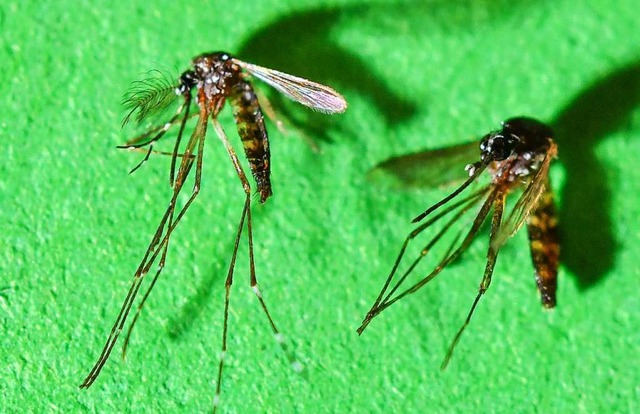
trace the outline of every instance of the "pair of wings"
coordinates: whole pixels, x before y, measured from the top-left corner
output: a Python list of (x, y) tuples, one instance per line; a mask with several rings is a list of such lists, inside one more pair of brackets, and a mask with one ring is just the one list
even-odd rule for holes
[[(257, 65), (249, 63), (233, 58), (233, 62), (250, 74), (263, 81), (289, 98), (315, 110), (326, 113), (343, 113), (347, 108), (347, 102), (339, 93), (329, 87), (309, 80)], [(123, 121), (123, 125), (129, 122), (133, 116), (138, 123), (149, 116), (161, 112), (172, 104), (179, 96), (176, 92), (177, 85), (165, 74), (159, 71), (153, 71), (151, 77), (134, 83), (123, 99), (123, 106), (129, 111)]]

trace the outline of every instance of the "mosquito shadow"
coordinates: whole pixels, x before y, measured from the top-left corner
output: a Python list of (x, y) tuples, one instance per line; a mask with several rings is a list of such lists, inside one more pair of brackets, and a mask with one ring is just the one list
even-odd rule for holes
[[(356, 17), (373, 7), (381, 5), (363, 5), (338, 8), (315, 9), (291, 14), (271, 23), (255, 32), (242, 44), (237, 55), (242, 59), (329, 85), (340, 91), (351, 91), (366, 98), (391, 125), (409, 120), (417, 113), (418, 107), (416, 103), (405, 98), (390, 88), (384, 79), (371, 73), (371, 70), (364, 60), (334, 40), (331, 34), (334, 27), (351, 16)], [(324, 117), (315, 117), (311, 120), (312, 128), (321, 132), (322, 123), (332, 122)], [(282, 106), (276, 101), (279, 111)]]
[(618, 243), (613, 233), (611, 218), (611, 185), (607, 181), (606, 166), (596, 157), (596, 147), (601, 140), (629, 124), (631, 114), (640, 104), (640, 61), (618, 70), (599, 80), (572, 100), (556, 118), (552, 125), (556, 133), (559, 149), (559, 157), (566, 169), (566, 181), (561, 193), (562, 201), (560, 216), (562, 242), (561, 261), (577, 278), (579, 289), (586, 289), (598, 283), (613, 267)]
[[(208, 276), (199, 285), (194, 295), (193, 295), (186, 300), (185, 304), (174, 317), (169, 320), (167, 329), (169, 337), (174, 340), (178, 340), (182, 336), (190, 330), (194, 323), (201, 315), (207, 304), (215, 293), (220, 293), (221, 298), (224, 291), (222, 282), (226, 276), (226, 271), (220, 270), (225, 268), (225, 264), (229, 265), (222, 254), (218, 259), (209, 266)], [(228, 249), (221, 249), (220, 252), (229, 251), (234, 245), (230, 241)]]
[[(492, 25), (499, 19), (505, 19), (529, 6), (529, 2), (509, 0), (460, 0), (456, 1), (440, 0), (416, 0), (393, 3), (380, 2), (360, 5), (320, 8), (296, 12), (282, 17), (257, 30), (239, 46), (237, 56), (242, 59), (329, 85), (341, 92), (348, 91), (363, 97), (374, 107), (390, 127), (409, 121), (419, 112), (426, 109), (428, 102), (404, 96), (390, 88), (387, 80), (373, 73), (369, 64), (355, 48), (342, 46), (336, 39), (334, 29), (350, 21), (358, 22), (368, 18), (367, 23), (374, 26), (380, 35), (432, 31), (437, 32), (473, 30), (479, 26)], [(272, 94), (275, 106), (293, 126), (304, 130), (324, 141), (330, 141), (327, 130), (340, 128), (338, 119), (308, 112), (288, 110), (281, 94)], [(388, 59), (387, 65), (397, 65), (393, 59)], [(408, 81), (412, 73), (407, 73)], [(406, 53), (415, 53), (411, 49)]]

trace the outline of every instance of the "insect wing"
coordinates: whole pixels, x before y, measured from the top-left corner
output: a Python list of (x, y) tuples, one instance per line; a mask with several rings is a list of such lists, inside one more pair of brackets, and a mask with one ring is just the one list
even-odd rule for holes
[(368, 172), (367, 177), (371, 182), (396, 190), (414, 188), (428, 188), (445, 186), (462, 181), (469, 176), (463, 166), (478, 161), (480, 152), (477, 141), (468, 143), (390, 158), (377, 165)]
[(252, 75), (260, 79), (288, 97), (306, 106), (319, 111), (327, 113), (340, 113), (345, 111), (347, 107), (347, 102), (338, 92), (327, 86), (305, 79), (267, 68), (234, 59), (234, 62), (246, 70)]
[(500, 233), (492, 244), (494, 248), (498, 248), (506, 243), (507, 240), (518, 232), (530, 214), (532, 210), (536, 208), (540, 198), (543, 193), (548, 182), (549, 167), (552, 159), (557, 155), (557, 148), (556, 144), (552, 142), (546, 155), (534, 177), (533, 177), (513, 208), (507, 220), (501, 228)]

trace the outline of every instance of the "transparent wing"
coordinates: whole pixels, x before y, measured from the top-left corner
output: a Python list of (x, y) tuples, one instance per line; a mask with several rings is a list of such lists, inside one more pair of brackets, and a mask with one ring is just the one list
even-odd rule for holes
[(338, 92), (327, 86), (302, 78), (235, 59), (233, 61), (254, 76), (260, 79), (288, 97), (306, 106), (319, 111), (327, 113), (340, 113), (345, 111), (347, 107), (347, 102)]
[(171, 105), (180, 96), (175, 93), (176, 86), (169, 74), (154, 69), (148, 78), (139, 81), (133, 82), (130, 88), (125, 94), (123, 98), (122, 104), (125, 109), (129, 111), (122, 122), (123, 126), (129, 122), (132, 116), (139, 123), (150, 115), (156, 114), (162, 111)]
[(478, 161), (480, 153), (478, 141), (467, 143), (390, 158), (377, 165), (367, 173), (367, 178), (373, 183), (382, 185), (391, 189), (428, 188), (444, 186), (465, 180), (469, 175), (465, 170), (465, 166)]
[(541, 196), (543, 193), (548, 182), (549, 167), (552, 159), (557, 155), (557, 145), (552, 142), (544, 159), (535, 175), (531, 180), (513, 208), (495, 240), (491, 243), (495, 250), (505, 244), (507, 240), (518, 232), (532, 211), (537, 205)]

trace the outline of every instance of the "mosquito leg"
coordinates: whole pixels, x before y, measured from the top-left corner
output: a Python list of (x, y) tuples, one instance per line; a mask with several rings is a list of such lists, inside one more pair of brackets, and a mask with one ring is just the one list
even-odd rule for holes
[[(132, 174), (142, 166), (149, 158), (153, 150), (153, 144), (150, 144), (145, 156), (134, 168), (130, 170), (129, 174)], [(132, 148), (135, 149), (139, 149), (137, 148)]]
[(233, 281), (233, 276), (239, 243), (246, 216), (247, 223), (249, 246), (251, 281), (251, 286), (254, 292), (258, 297), (262, 307), (267, 317), (278, 342), (285, 352), (294, 367), (296, 367), (297, 361), (294, 360), (287, 351), (280, 334), (267, 308), (257, 285), (254, 260), (251, 218), (251, 190), (249, 182), (239, 161), (237, 155), (218, 120), (214, 118), (212, 121), (214, 128), (226, 149), (242, 185), (246, 196), (241, 219), (239, 223), (231, 261), (225, 286), (225, 297), (223, 327), (222, 347), (220, 357), (216, 387), (214, 398), (214, 413), (216, 410), (220, 399), (222, 375), (227, 349), (228, 321), (229, 312), (230, 292)]
[(273, 331), (277, 343), (278, 343), (285, 354), (292, 368), (297, 372), (301, 372), (303, 368), (300, 362), (296, 360), (294, 356), (289, 351), (286, 345), (283, 334), (278, 329), (268, 309), (258, 285), (255, 269), (252, 227), (251, 212), (247, 205), (247, 223), (249, 246), (250, 279), (250, 284), (253, 291), (257, 297)]
[(464, 239), (456, 250), (440, 262), (432, 272), (415, 284), (392, 299), (381, 303), (363, 322), (361, 329), (363, 330), (373, 318), (397, 301), (410, 294), (418, 290), (434, 278), (450, 263), (462, 254), (469, 246), (476, 236), (482, 224), (486, 218), (491, 208), (496, 192), (492, 191), (484, 203), (474, 221), (471, 228)]
[[(388, 277), (381, 291), (376, 300), (364, 319), (362, 324), (357, 331), (360, 335), (369, 323), (376, 315), (380, 313), (380, 304), (388, 302), (390, 298), (422, 259), (455, 221), (478, 201), (478, 199), (486, 193), (489, 187), (485, 187), (465, 198), (449, 206), (426, 222), (422, 224), (412, 231), (405, 240), (401, 248), (400, 252)], [(420, 255), (398, 281), (389, 293), (385, 295), (386, 291), (394, 277), (405, 253), (409, 243), (423, 231), (451, 212), (463, 206), (461, 209), (428, 244), (421, 252)]]
[(466, 319), (464, 323), (457, 333), (449, 348), (447, 353), (441, 365), (442, 371), (446, 368), (453, 354), (453, 352), (465, 329), (469, 325), (471, 318), (480, 299), (484, 294), (490, 285), (494, 268), (499, 250), (499, 248), (494, 248), (493, 242), (498, 235), (500, 231), (505, 202), (506, 192), (500, 190), (495, 198), (494, 207), (492, 218), (489, 247), (487, 255), (487, 260), (483, 277), (479, 287), (479, 290)]
[(215, 393), (213, 401), (214, 409), (215, 414), (220, 400), (222, 376), (227, 349), (228, 326), (229, 316), (230, 291), (232, 285), (239, 242), (246, 217), (250, 210), (251, 190), (249, 183), (236, 154), (222, 127), (217, 119), (213, 117), (212, 121), (214, 129), (225, 147), (242, 184), (246, 197), (240, 221), (238, 227), (231, 260), (225, 285), (225, 294), (223, 324), (222, 342)]
[[(398, 289), (406, 279), (410, 275), (420, 262), (432, 249), (436, 244), (463, 215), (478, 202), (481, 197), (485, 194), (489, 187), (487, 187), (451, 206), (433, 218), (425, 224), (431, 225), (440, 219), (441, 217), (458, 208), (461, 208), (453, 217), (448, 220), (442, 228), (421, 251), (419, 255), (396, 283), (393, 288), (386, 296), (383, 302), (387, 302)], [(448, 249), (442, 260), (451, 254), (459, 236), (459, 234), (456, 239)]]
[(264, 93), (260, 90), (256, 88), (254, 91), (260, 103), (261, 108), (267, 116), (276, 126), (281, 133), (286, 136), (288, 132), (284, 125), (284, 123), (278, 115), (276, 111), (270, 101)]
[[(235, 87), (230, 99), (239, 134), (243, 144), (245, 154), (250, 166), (257, 185), (257, 189), (260, 194), (260, 200), (263, 204), (272, 193), (271, 185), (269, 177), (270, 167), (270, 157), (268, 136), (263, 119), (260, 100), (251, 84), (247, 82), (242, 82)], [(252, 215), (250, 207), (250, 193), (246, 192), (247, 198), (245, 207), (247, 211), (247, 221), (250, 273), (251, 278), (250, 283), (252, 289), (256, 295), (274, 333), (276, 340), (296, 371), (301, 369), (300, 364), (288, 352), (282, 335), (277, 328), (263, 298), (258, 286), (255, 269), (255, 259), (253, 247), (253, 236)], [(238, 171), (239, 176), (244, 185), (246, 177)]]
[[(141, 311), (148, 297), (165, 265), (170, 235), (193, 199), (194, 199), (198, 192), (200, 187), (201, 171), (201, 159), (203, 151), (203, 139), (200, 139), (198, 147), (198, 161), (196, 165), (196, 174), (193, 192), (191, 198), (179, 214), (175, 222), (173, 221), (174, 209), (172, 209), (168, 219), (168, 226), (167, 234), (162, 243), (162, 253), (156, 273), (141, 302), (138, 307), (133, 320), (129, 327), (123, 347), (123, 358), (124, 358), (131, 333), (137, 321)], [(192, 162), (189, 161), (184, 165), (186, 173), (182, 173), (180, 181), (180, 185), (179, 191), (184, 183), (184, 179), (191, 168)], [(178, 156), (185, 157), (192, 161), (196, 157), (192, 153), (186, 154), (176, 154), (176, 148), (173, 153), (168, 153), (168, 155)], [(157, 252), (148, 263), (154, 263), (157, 256)], [(178, 136), (181, 137), (183, 129), (182, 127)], [(187, 114), (183, 119), (183, 124), (187, 117)], [(147, 267), (145, 273), (151, 268)], [(204, 132), (201, 136), (204, 137)]]
[[(169, 244), (168, 239), (167, 241), (162, 249), (162, 255), (159, 262), (158, 267), (153, 279), (141, 301), (137, 308), (136, 312), (130, 325), (127, 331), (124, 341), (122, 351), (122, 358), (125, 359), (127, 350), (131, 335), (133, 329), (137, 322), (143, 307), (157, 281), (160, 274), (164, 268)], [(169, 228), (173, 220), (173, 211), (169, 218)]]
[[(150, 150), (151, 154), (157, 155), (170, 156), (175, 156), (173, 151), (168, 151)], [(132, 148), (128, 151), (141, 152), (146, 154), (148, 151), (148, 149), (140, 148)], [(183, 153), (178, 153), (176, 154), (175, 155), (176, 157), (181, 158), (185, 156), (185, 154)], [(195, 155), (190, 153), (189, 157), (193, 159), (195, 159)]]
[[(183, 208), (175, 222), (173, 221), (174, 209), (172, 209), (168, 219), (168, 226), (167, 234), (163, 240), (162, 245), (162, 253), (156, 273), (142, 300), (139, 305), (133, 320), (128, 329), (123, 348), (123, 358), (124, 358), (131, 333), (137, 321), (141, 311), (148, 297), (165, 265), (170, 236), (179, 221), (191, 202), (195, 197), (199, 191), (201, 174), (201, 160), (204, 141), (201, 139), (199, 143), (196, 168), (196, 175), (194, 185), (194, 189), (191, 197), (187, 204)], [(175, 151), (170, 155), (186, 157), (192, 160), (196, 157), (192, 153), (186, 154), (176, 154)], [(185, 165), (186, 172), (181, 175), (186, 177), (193, 163), (188, 161)], [(149, 261), (149, 264), (154, 263), (157, 256), (156, 252)], [(180, 178), (180, 190), (184, 182), (184, 178)], [(149, 265), (144, 271), (145, 275), (151, 267)], [(179, 137), (182, 133), (181, 129)], [(172, 203), (175, 204), (175, 199)]]
[[(185, 154), (174, 152), (175, 150), (171, 152), (153, 150), (153, 144), (150, 144), (148, 150), (145, 150), (145, 157), (131, 170), (130, 170), (129, 174), (133, 174), (137, 170), (148, 160), (151, 154), (162, 155), (167, 155), (172, 157), (172, 164), (175, 164), (175, 158), (182, 158)], [(138, 151), (144, 148), (131, 148), (128, 150), (134, 151)], [(170, 186), (173, 186), (173, 175), (170, 178)], [(181, 135), (178, 135), (178, 141), (181, 137)], [(192, 153), (189, 157), (195, 157)]]
[[(189, 117), (190, 105), (186, 104), (185, 115), (182, 119), (179, 131), (176, 140), (174, 147), (171, 161), (170, 172), (170, 186), (173, 187), (175, 174), (176, 160), (178, 155), (178, 151), (182, 138), (187, 121)], [(185, 94), (189, 97), (185, 97), (185, 101), (190, 103), (191, 99), (191, 95), (188, 90)]]
[[(91, 371), (80, 386), (82, 388), (88, 388), (95, 380), (109, 357), (122, 330), (144, 278), (162, 250), (177, 225), (199, 192), (200, 184), (204, 140), (206, 129), (207, 112), (203, 110), (200, 114), (200, 118), (185, 150), (174, 189), (173, 196), (156, 232), (134, 276), (130, 289), (113, 326), (110, 334), (100, 356)], [(178, 196), (194, 164), (193, 153), (197, 143), (196, 170), (193, 190), (191, 195), (176, 217), (175, 221), (172, 220), (174, 213)]]
[(212, 411), (215, 413), (219, 404), (221, 391), (221, 385), (222, 375), (227, 348), (228, 326), (230, 296), (230, 292), (233, 281), (233, 277), (239, 244), (245, 219), (250, 207), (247, 200), (243, 209), (236, 236), (231, 260), (228, 271), (228, 274), (225, 283), (225, 296), (224, 307), (223, 326), (222, 343), (216, 383), (216, 389), (213, 401), (214, 410)]
[[(149, 150), (144, 159), (137, 164), (130, 172), (130, 174), (134, 172), (138, 169), (148, 160), (153, 148), (153, 143), (162, 138), (170, 128), (180, 120), (181, 124), (180, 129), (174, 150), (174, 153), (177, 153), (177, 149), (181, 139), (186, 122), (189, 117), (189, 113), (191, 98), (191, 94), (188, 90), (183, 96), (184, 100), (173, 117), (163, 125), (155, 127), (122, 145), (116, 147), (122, 149), (137, 149), (149, 145)], [(175, 167), (175, 155), (172, 160), (171, 177), (171, 184), (173, 184), (173, 175)], [(155, 134), (152, 139), (147, 138)], [(184, 110), (184, 116), (180, 116)]]
[(473, 182), (482, 172), (488, 164), (488, 160), (479, 165), (475, 168), (473, 174), (461, 185), (454, 191), (449, 195), (435, 204), (431, 206), (412, 220), (413, 223), (419, 222), (432, 212), (448, 202), (459, 194)]

